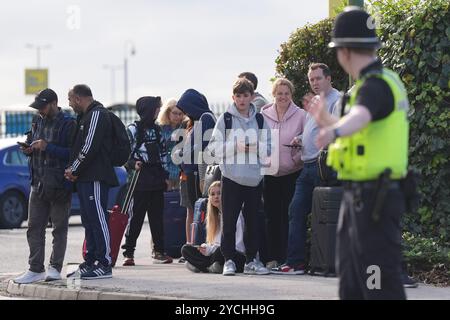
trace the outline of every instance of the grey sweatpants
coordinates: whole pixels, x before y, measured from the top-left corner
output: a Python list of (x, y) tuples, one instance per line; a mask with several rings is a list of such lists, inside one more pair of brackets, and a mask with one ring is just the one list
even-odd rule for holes
[(32, 186), (30, 194), (27, 238), (30, 251), (29, 260), (30, 271), (37, 272), (45, 272), (44, 264), (45, 256), (45, 244), (46, 228), (50, 217), (53, 227), (52, 236), (53, 234), (53, 248), (49, 264), (60, 272), (62, 268), (66, 249), (68, 226), (69, 212), (71, 205), (71, 193), (69, 192), (58, 201), (47, 201), (38, 197)]

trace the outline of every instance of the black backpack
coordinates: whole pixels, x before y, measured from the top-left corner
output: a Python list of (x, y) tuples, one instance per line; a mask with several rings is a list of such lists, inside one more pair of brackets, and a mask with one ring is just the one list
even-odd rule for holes
[[(208, 197), (208, 190), (210, 185), (215, 181), (221, 180), (221, 172), (218, 164), (212, 164), (207, 166), (207, 169), (205, 174), (203, 192), (202, 197)], [(228, 112), (224, 112), (225, 133), (232, 128), (232, 115)], [(259, 130), (263, 130), (264, 120), (263, 115), (257, 112), (256, 118), (258, 125)]]
[(131, 147), (129, 139), (124, 125), (120, 118), (112, 112), (108, 111), (111, 120), (112, 126), (112, 147), (110, 157), (112, 166), (122, 166), (128, 161), (131, 151)]

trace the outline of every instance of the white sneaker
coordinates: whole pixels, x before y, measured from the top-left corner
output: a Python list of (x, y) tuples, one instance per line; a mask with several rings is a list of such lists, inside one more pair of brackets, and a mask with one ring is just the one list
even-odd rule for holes
[(61, 280), (62, 278), (60, 272), (57, 271), (53, 266), (49, 266), (46, 273), (46, 276), (45, 280), (46, 282), (50, 281)]
[(209, 273), (214, 273), (219, 274), (223, 272), (223, 266), (217, 261), (215, 262), (207, 268)]
[(252, 262), (245, 264), (244, 269), (244, 274), (261, 275), (271, 274), (270, 273), (270, 271), (259, 261), (255, 259)]
[(200, 270), (196, 267), (187, 261), (185, 263), (186, 268), (190, 271), (196, 273), (200, 273)]
[(279, 266), (280, 264), (277, 262), (279, 261), (273, 260), (271, 261), (266, 264), (266, 268), (270, 270)]
[(236, 266), (234, 262), (230, 259), (226, 261), (224, 265), (222, 274), (225, 276), (231, 276), (235, 275), (236, 271)]
[(29, 270), (22, 275), (18, 277), (13, 280), (15, 283), (22, 284), (27, 284), (36, 282), (40, 281), (45, 280), (46, 273), (45, 272), (37, 273)]

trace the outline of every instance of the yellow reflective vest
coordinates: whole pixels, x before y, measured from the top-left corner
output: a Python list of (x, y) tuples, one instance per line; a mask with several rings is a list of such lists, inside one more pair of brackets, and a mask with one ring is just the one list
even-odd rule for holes
[(361, 181), (376, 180), (387, 168), (391, 169), (391, 179), (401, 179), (407, 174), (408, 156), (409, 124), (407, 118), (407, 113), (409, 106), (406, 90), (398, 75), (391, 70), (383, 68), (381, 72), (369, 74), (357, 80), (353, 89), (348, 103), (345, 108), (346, 114), (354, 105), (358, 92), (363, 83), (370, 77), (377, 77), (382, 79), (389, 85), (394, 97), (394, 110), (385, 118), (371, 122), (364, 128), (349, 136), (337, 138), (330, 146), (327, 164), (337, 171), (339, 180)]

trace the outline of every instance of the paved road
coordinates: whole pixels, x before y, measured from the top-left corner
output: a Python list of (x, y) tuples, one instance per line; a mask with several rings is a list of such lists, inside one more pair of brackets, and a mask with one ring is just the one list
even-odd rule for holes
[[(144, 223), (135, 254), (137, 266), (132, 268), (120, 266), (121, 258), (118, 262), (118, 267), (114, 269), (114, 278), (103, 280), (81, 281), (81, 288), (98, 292), (116, 292), (126, 294), (132, 293), (143, 294), (153, 297), (162, 297), (174, 299), (235, 299), (239, 300), (252, 299), (274, 300), (281, 299), (285, 300), (312, 299), (337, 299), (337, 279), (320, 277), (279, 275), (253, 276), (238, 275), (234, 277), (225, 277), (221, 275), (207, 274), (194, 274), (188, 271), (183, 265), (176, 263), (169, 265), (153, 265), (150, 258), (151, 251), (150, 246), (151, 238), (148, 223)], [(3, 256), (0, 260), (0, 295), (5, 295), (2, 286), (7, 285), (6, 279), (10, 279), (27, 269), (28, 248), (26, 240), (26, 227), (15, 230), (0, 230), (0, 252)], [(84, 236), (79, 217), (72, 217), (70, 223), (68, 238), (68, 245), (65, 264), (75, 264), (81, 262), (81, 246)], [(450, 288), (436, 288), (432, 286), (420, 285), (418, 289), (408, 289), (406, 292), (409, 299), (443, 299), (450, 300)], [(69, 283), (65, 279), (60, 282), (45, 284), (40, 284), (44, 286), (68, 287)], [(47, 263), (52, 244), (48, 243), (47, 248)], [(47, 239), (51, 241), (51, 229), (47, 229)], [(74, 268), (76, 265), (68, 265), (64, 270)]]
[[(26, 270), (28, 266), (28, 259), (29, 251), (26, 236), (26, 223), (24, 223), (20, 229), (6, 230), (0, 230), (0, 251), (2, 258), (0, 261), (0, 274), (11, 273), (20, 273)], [(81, 248), (84, 237), (84, 229), (81, 224), (81, 220), (79, 216), (74, 216), (70, 218), (69, 225), (68, 240), (65, 263), (78, 263), (82, 261), (81, 252)], [(151, 253), (150, 243), (151, 241), (151, 236), (147, 220), (144, 225), (140, 236), (138, 242), (135, 255), (137, 259), (149, 257)], [(45, 264), (48, 264), (51, 252), (51, 240), (52, 242), (51, 228), (47, 228), (46, 237), (46, 257)]]

